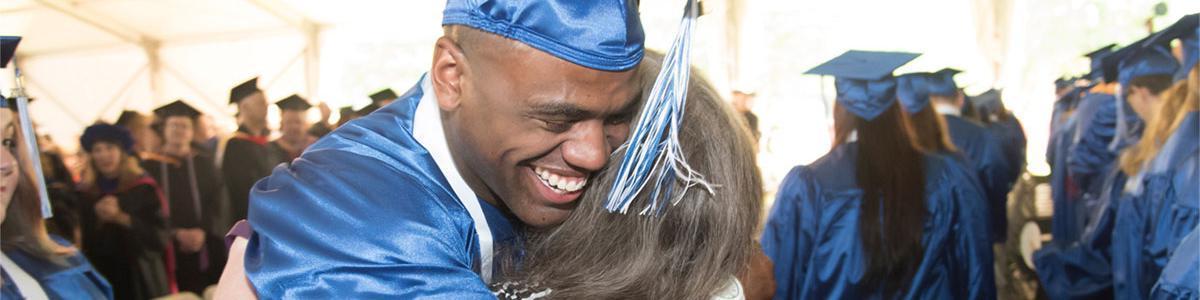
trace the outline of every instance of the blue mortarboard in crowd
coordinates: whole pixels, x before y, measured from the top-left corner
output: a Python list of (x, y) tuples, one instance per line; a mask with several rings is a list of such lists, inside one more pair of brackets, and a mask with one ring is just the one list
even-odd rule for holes
[(914, 114), (922, 111), (929, 103), (929, 96), (928, 83), (934, 74), (921, 72), (923, 73), (910, 73), (901, 75), (896, 78), (897, 86), (896, 91), (897, 97), (906, 112), (910, 114)]
[(1179, 39), (1181, 43), (1184, 58), (1181, 67), (1175, 75), (1175, 80), (1181, 80), (1186, 78), (1188, 73), (1200, 60), (1200, 14), (1191, 14), (1183, 17), (1174, 24), (1150, 37), (1143, 46), (1162, 45), (1168, 45), (1173, 39)]
[(1097, 81), (1104, 78), (1105, 73), (1103, 66), (1103, 59), (1110, 54), (1111, 54), (1116, 46), (1116, 44), (1110, 44), (1096, 50), (1083, 54), (1090, 59), (1090, 71), (1087, 77), (1093, 81)]
[(463, 25), (519, 41), (532, 47), (573, 63), (598, 70), (615, 71), (630, 69), (637, 65), (643, 57), (644, 35), (637, 8), (637, 1), (615, 0), (599, 0), (587, 1), (565, 0), (526, 1), (514, 0), (448, 0), (443, 13), (442, 25)]
[(892, 73), (896, 69), (921, 55), (913, 53), (865, 51), (851, 50), (805, 72), (809, 74), (834, 76), (837, 93), (837, 100), (849, 111), (867, 120), (872, 120), (892, 105), (895, 98), (896, 81)]
[(7, 68), (8, 63), (10, 62), (15, 55), (15, 51), (17, 47), (21, 40), (21, 37), (17, 36), (0, 36), (0, 68)]
[(936, 72), (935, 72), (928, 82), (928, 90), (930, 95), (937, 96), (952, 97), (958, 94), (958, 86), (954, 79), (955, 75), (961, 72), (960, 70), (949, 68), (945, 68)]
[[(1118, 66), (1118, 81), (1123, 88), (1127, 88), (1129, 83), (1132, 79), (1145, 76), (1160, 75), (1174, 75), (1180, 66), (1179, 63), (1171, 53), (1163, 45), (1151, 45), (1147, 47), (1138, 47), (1123, 56)], [(1132, 44), (1129, 48), (1133, 48)]]

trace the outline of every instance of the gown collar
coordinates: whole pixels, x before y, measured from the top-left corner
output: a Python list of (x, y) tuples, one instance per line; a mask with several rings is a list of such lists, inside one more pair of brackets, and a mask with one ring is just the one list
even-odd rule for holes
[[(433, 91), (428, 75), (423, 75), (420, 81), (419, 88), (422, 94), (414, 98), (418, 101), (412, 120), (412, 129), (414, 138), (427, 149), (457, 196), (469, 212), (479, 239), (480, 261), (480, 274), (486, 282), (491, 282), (495, 242), (509, 239), (515, 236), (511, 223), (497, 208), (479, 199), (463, 178), (454, 163), (445, 135), (437, 102), (436, 95)], [(405, 105), (402, 100), (390, 105)]]

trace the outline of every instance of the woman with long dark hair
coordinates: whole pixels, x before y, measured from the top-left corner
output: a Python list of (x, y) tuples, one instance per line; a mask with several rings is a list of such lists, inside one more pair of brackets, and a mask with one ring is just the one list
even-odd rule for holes
[(4, 236), (0, 243), (0, 279), (0, 299), (113, 299), (113, 293), (110, 285), (92, 266), (87, 259), (63, 237), (49, 234), (41, 212), (41, 202), (34, 183), (34, 176), (28, 168), (30, 156), (22, 141), (15, 109), (7, 100), (0, 100), (0, 137), (3, 147), (0, 151), (0, 236)]
[(995, 299), (991, 244), (989, 240), (986, 205), (976, 185), (968, 181), (969, 172), (948, 155), (924, 152), (915, 142), (904, 113), (895, 100), (895, 81), (891, 71), (916, 57), (912, 54), (858, 51), (850, 51), (808, 72), (835, 76), (838, 97), (835, 109), (835, 144), (830, 152), (810, 165), (795, 167), (784, 180), (762, 236), (763, 249), (775, 263), (776, 299), (850, 299), (883, 298)]
[(83, 241), (82, 247), (85, 254), (111, 283), (117, 299), (146, 299), (165, 295), (174, 292), (175, 287), (169, 267), (173, 265), (173, 252), (168, 242), (166, 204), (155, 181), (145, 173), (132, 153), (133, 141), (128, 130), (114, 125), (97, 124), (87, 127), (80, 139), (81, 147), (88, 153), (89, 163), (85, 169), (79, 190), (81, 194), (81, 225)]

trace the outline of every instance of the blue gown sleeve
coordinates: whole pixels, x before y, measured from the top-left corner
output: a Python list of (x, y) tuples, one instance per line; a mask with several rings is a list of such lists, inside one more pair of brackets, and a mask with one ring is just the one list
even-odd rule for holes
[(775, 299), (805, 299), (806, 279), (810, 255), (815, 242), (820, 213), (811, 203), (818, 202), (810, 198), (816, 196), (812, 191), (812, 183), (805, 174), (804, 167), (800, 166), (792, 169), (783, 181), (769, 216), (760, 242), (765, 253), (773, 261), (776, 286)]
[(996, 299), (996, 290), (994, 276), (994, 257), (989, 230), (989, 214), (984, 195), (977, 185), (971, 182), (971, 176), (964, 168), (955, 175), (949, 176), (944, 179), (947, 187), (953, 189), (951, 196), (955, 198), (955, 224), (953, 230), (955, 245), (955, 266), (962, 269), (959, 274), (966, 274), (965, 291), (960, 292), (964, 299)]
[(1117, 152), (1109, 150), (1109, 145), (1116, 134), (1117, 113), (1116, 112), (1115, 97), (1105, 94), (1095, 94), (1085, 101), (1087, 107), (1079, 109), (1082, 114), (1076, 129), (1075, 138), (1070, 147), (1070, 154), (1068, 158), (1069, 173), (1078, 185), (1084, 187), (1091, 186), (1091, 182), (1102, 175), (1102, 169), (1116, 159)]
[(1124, 194), (1117, 202), (1116, 217), (1112, 237), (1112, 266), (1114, 297), (1118, 299), (1143, 299), (1148, 292), (1141, 289), (1142, 282), (1146, 281), (1143, 275), (1143, 261), (1145, 257), (1145, 240), (1148, 234), (1147, 228), (1149, 220), (1148, 213), (1144, 212), (1147, 208), (1143, 198)]
[(1194, 229), (1182, 241), (1171, 257), (1158, 280), (1151, 290), (1150, 299), (1200, 299), (1200, 292), (1198, 288), (1200, 284), (1200, 230)]
[(989, 221), (990, 234), (993, 242), (1002, 242), (1006, 239), (1007, 221), (1007, 205), (1008, 193), (1011, 189), (1012, 185), (1009, 178), (1014, 178), (1014, 171), (1009, 168), (1010, 164), (1005, 157), (998, 139), (995, 135), (985, 131), (979, 139), (979, 159), (976, 163), (979, 176), (988, 207), (986, 208), (991, 215), (987, 217)]
[[(249, 279), (259, 296), (267, 298), (305, 299), (357, 298), (362, 299), (392, 298), (397, 299), (494, 299), (481, 277), (472, 270), (477, 258), (478, 246), (470, 217), (446, 186), (433, 182), (428, 175), (431, 161), (411, 158), (424, 154), (410, 149), (374, 149), (333, 133), (323, 140), (327, 143), (346, 143), (335, 149), (327, 149), (319, 143), (288, 167), (278, 166), (271, 175), (257, 184), (251, 192), (249, 221), (255, 230), (246, 249), (245, 268)], [(368, 135), (353, 138), (367, 143), (380, 137)]]
[(1110, 200), (1120, 196), (1126, 179), (1120, 171), (1114, 170), (1105, 198), (1099, 200), (1091, 222), (1084, 230), (1079, 241), (1068, 245), (1050, 243), (1035, 253), (1034, 261), (1038, 276), (1048, 296), (1052, 299), (1091, 299), (1112, 297), (1111, 238), (1113, 233), (1115, 213), (1115, 204)]

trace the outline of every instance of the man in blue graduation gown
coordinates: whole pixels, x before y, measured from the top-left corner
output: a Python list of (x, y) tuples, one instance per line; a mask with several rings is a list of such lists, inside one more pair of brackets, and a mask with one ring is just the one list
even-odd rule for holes
[(928, 83), (930, 99), (938, 113), (943, 117), (952, 142), (966, 158), (976, 172), (988, 201), (991, 237), (993, 242), (1003, 242), (1007, 226), (1006, 211), (1007, 194), (1011, 187), (1008, 181), (1013, 175), (1005, 158), (998, 138), (984, 127), (961, 117), (962, 108), (965, 104), (964, 97), (952, 77), (959, 71), (951, 69), (945, 69), (936, 73)]
[(494, 272), (493, 253), (517, 247), (516, 227), (544, 228), (565, 220), (592, 174), (604, 167), (611, 152), (624, 141), (640, 90), (633, 70), (643, 57), (643, 36), (635, 1), (494, 1), (485, 3), (448, 0), (443, 17), (445, 35), (437, 40), (431, 69), (415, 86), (392, 103), (371, 114), (345, 124), (314, 144), (288, 167), (279, 167), (252, 189), (248, 221), (255, 229), (244, 254), (246, 275), (259, 296), (274, 298), (400, 298), (493, 299), (486, 284)]

